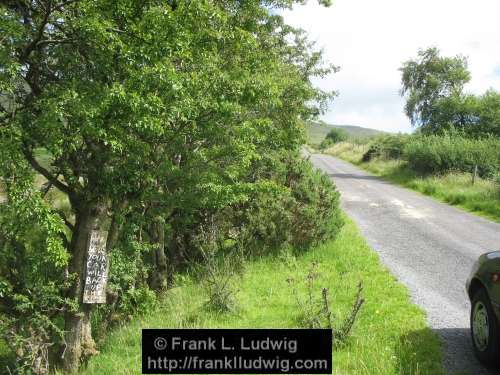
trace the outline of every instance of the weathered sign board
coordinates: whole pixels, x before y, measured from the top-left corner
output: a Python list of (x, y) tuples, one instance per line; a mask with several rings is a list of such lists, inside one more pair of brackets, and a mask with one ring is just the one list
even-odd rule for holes
[(83, 303), (90, 304), (106, 303), (106, 288), (108, 276), (108, 261), (106, 251), (106, 246), (107, 232), (103, 231), (93, 230), (90, 235), (88, 246), (86, 265), (86, 271), (85, 284), (83, 296)]

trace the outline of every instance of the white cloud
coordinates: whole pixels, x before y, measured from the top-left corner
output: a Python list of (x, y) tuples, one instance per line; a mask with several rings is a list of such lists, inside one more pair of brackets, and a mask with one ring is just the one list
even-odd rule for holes
[(316, 82), (321, 88), (338, 90), (340, 94), (323, 118), (327, 122), (339, 124), (351, 124), (391, 131), (408, 131), (412, 128), (403, 113), (404, 101), (399, 97), (400, 75), (398, 69), (404, 61), (416, 56), (418, 49), (433, 46), (439, 47), (444, 55), (462, 54), (468, 57), (472, 80), (467, 88), (470, 92), (481, 93), (489, 88), (500, 89), (500, 1), (496, 0), (381, 0), (334, 0), (333, 6), (326, 8), (319, 6), (317, 2), (310, 0), (306, 5), (296, 6), (293, 10), (283, 12), (286, 21), (307, 31), (312, 40), (325, 50), (325, 59), (341, 67), (340, 72)]

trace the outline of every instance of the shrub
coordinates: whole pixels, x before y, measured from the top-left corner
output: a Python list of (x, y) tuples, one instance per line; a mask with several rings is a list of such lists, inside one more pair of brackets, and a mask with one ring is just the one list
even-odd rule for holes
[(410, 168), (419, 173), (426, 174), (432, 174), (443, 173), (452, 171), (465, 172), (472, 172), (477, 164), (479, 177), (492, 178), (500, 171), (500, 139), (496, 138), (476, 139), (472, 139), (459, 135), (448, 135), (442, 136), (433, 135), (425, 136), (413, 136), (406, 146), (404, 151)]
[(308, 161), (299, 160), (289, 166), (289, 187), (293, 198), (292, 219), (292, 229), (291, 244), (296, 247), (303, 248), (316, 245), (326, 240), (335, 238), (339, 232), (343, 224), (341, 213), (339, 206), (339, 194), (336, 190), (334, 185), (329, 177), (321, 172), (314, 170)]
[[(63, 342), (63, 323), (60, 317), (61, 312), (73, 309), (75, 305), (71, 300), (63, 297), (69, 285), (70, 276), (65, 278), (62, 271), (66, 261), (58, 246), (54, 246), (56, 236), (53, 229), (58, 228), (51, 209), (39, 199), (39, 195), (34, 189), (26, 190), (22, 193), (10, 182), (6, 187), (9, 194), (7, 202), (0, 204), (0, 339), (6, 343), (10, 352), (15, 353), (15, 362), (7, 364), (9, 372), (43, 374), (48, 373), (49, 359), (54, 353), (54, 349)], [(43, 220), (39, 221), (32, 215), (33, 211), (43, 214)]]
[(272, 180), (277, 188), (273, 189), (256, 191), (251, 199), (243, 205), (236, 208), (238, 224), (240, 228), (244, 246), (248, 251), (255, 254), (277, 249), (288, 244), (298, 248), (306, 248), (317, 244), (325, 240), (335, 238), (343, 224), (339, 206), (339, 195), (330, 179), (322, 173), (313, 169), (309, 162), (289, 155), (274, 163)]
[(241, 252), (246, 256), (259, 256), (275, 252), (286, 246), (291, 246), (297, 249), (306, 249), (328, 239), (335, 239), (343, 224), (343, 220), (339, 206), (339, 195), (329, 177), (314, 169), (311, 164), (294, 153), (282, 153), (277, 155), (265, 155), (255, 163), (252, 174), (249, 179), (255, 188), (249, 191), (249, 198), (224, 208), (207, 211), (190, 219), (189, 225), (175, 228), (175, 237), (184, 241), (180, 246), (183, 250), (183, 257), (190, 262), (205, 262), (204, 254), (209, 247), (215, 253)]
[(367, 162), (375, 158), (395, 159), (399, 159), (403, 157), (404, 148), (408, 141), (411, 136), (400, 134), (395, 135), (386, 135), (378, 137), (371, 143), (369, 148), (367, 152), (363, 155), (362, 160), (363, 162)]
[(321, 143), (320, 146), (321, 149), (324, 149), (334, 144), (345, 141), (348, 139), (348, 134), (345, 130), (338, 128), (332, 128)]

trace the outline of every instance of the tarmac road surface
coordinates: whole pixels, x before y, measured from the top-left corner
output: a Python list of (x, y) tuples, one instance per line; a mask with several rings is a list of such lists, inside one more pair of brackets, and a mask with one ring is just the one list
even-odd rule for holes
[(313, 154), (310, 159), (314, 166), (321, 169), (332, 178), (341, 194), (341, 203), (344, 210), (356, 223), (372, 248), (378, 252), (382, 261), (400, 281), (409, 288), (413, 302), (420, 306), (426, 311), (429, 325), (444, 340), (445, 368), (450, 372), (464, 372), (474, 375), (500, 373), (494, 370), (486, 370), (475, 358), (472, 351), (469, 327), (470, 304), (465, 291), (465, 283), (474, 262), (483, 253), (500, 249), (500, 225), (411, 191), (391, 184), (337, 158), (325, 155)]

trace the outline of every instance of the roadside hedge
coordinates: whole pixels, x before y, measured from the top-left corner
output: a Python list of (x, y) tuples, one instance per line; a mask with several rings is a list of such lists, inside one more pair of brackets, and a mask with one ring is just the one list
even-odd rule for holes
[(411, 136), (402, 134), (395, 134), (393, 135), (386, 135), (378, 137), (370, 144), (369, 148), (362, 158), (362, 162), (367, 162), (375, 158), (394, 159), (399, 159), (403, 157), (404, 149)]
[(472, 172), (477, 164), (479, 177), (492, 178), (498, 175), (500, 171), (500, 139), (493, 137), (482, 139), (473, 139), (458, 135), (446, 135), (442, 136), (434, 135), (423, 136), (419, 135), (411, 137), (409, 142), (405, 145), (404, 152), (404, 158), (408, 160), (408, 164), (410, 168), (420, 173), (427, 174), (436, 174), (454, 171), (461, 172)]

